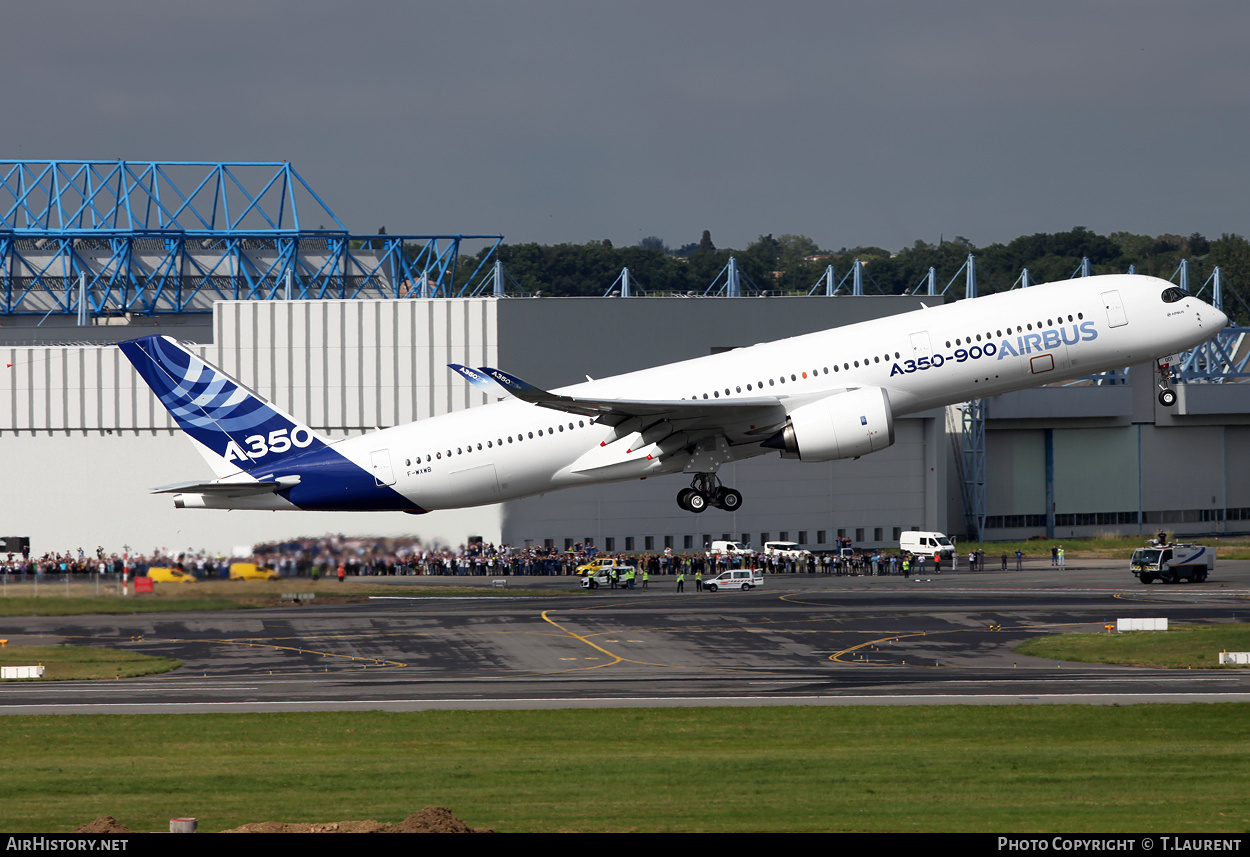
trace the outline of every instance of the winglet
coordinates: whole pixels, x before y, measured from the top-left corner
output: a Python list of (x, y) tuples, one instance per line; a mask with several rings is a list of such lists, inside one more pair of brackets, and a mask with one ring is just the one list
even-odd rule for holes
[(479, 367), (479, 371), (483, 372), (513, 396), (525, 402), (563, 410), (573, 410), (573, 412), (595, 414), (599, 412), (593, 409), (562, 407), (572, 401), (567, 397), (557, 395), (535, 386), (513, 375), (491, 367)]
[(473, 386), (485, 392), (491, 393), (496, 392), (495, 387), (491, 380), (483, 375), (481, 371), (458, 364), (447, 364), (449, 368), (461, 375)]
[(553, 398), (552, 394), (501, 370), (489, 367), (479, 367), (480, 371), (489, 376), (514, 395), (527, 401), (533, 401)]
[(524, 402), (565, 412), (594, 417), (600, 417), (607, 409), (602, 403), (590, 402), (582, 402), (569, 396), (559, 395), (539, 388), (503, 371), (489, 367), (479, 367), (479, 371), (490, 378), (508, 393)]

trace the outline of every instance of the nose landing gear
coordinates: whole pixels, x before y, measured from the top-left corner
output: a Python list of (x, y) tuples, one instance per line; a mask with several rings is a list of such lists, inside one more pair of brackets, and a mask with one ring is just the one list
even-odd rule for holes
[(1177, 393), (1170, 386), (1173, 379), (1172, 368), (1171, 368), (1174, 357), (1169, 356), (1159, 360), (1157, 364), (1158, 378), (1157, 382), (1160, 389), (1158, 396), (1159, 403), (1165, 407), (1173, 407), (1177, 400)]
[(690, 487), (678, 493), (677, 502), (681, 509), (696, 513), (703, 513), (710, 505), (728, 511), (735, 511), (741, 506), (742, 496), (740, 492), (722, 485), (717, 477), (711, 473), (698, 473), (693, 479)]

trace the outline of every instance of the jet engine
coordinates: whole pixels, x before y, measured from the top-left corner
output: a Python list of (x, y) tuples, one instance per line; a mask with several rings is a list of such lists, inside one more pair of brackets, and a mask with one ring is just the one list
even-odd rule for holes
[(763, 443), (764, 447), (777, 449), (808, 462), (853, 458), (883, 449), (893, 444), (895, 439), (892, 411), (886, 391), (878, 387), (865, 387), (834, 394), (788, 412), (787, 426)]

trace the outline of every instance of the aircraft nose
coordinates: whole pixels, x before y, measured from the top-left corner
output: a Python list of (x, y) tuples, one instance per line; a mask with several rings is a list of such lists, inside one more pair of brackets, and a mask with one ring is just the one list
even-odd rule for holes
[(1219, 309), (1211, 307), (1209, 311), (1212, 317), (1215, 330), (1218, 331), (1222, 330), (1231, 325), (1229, 317)]

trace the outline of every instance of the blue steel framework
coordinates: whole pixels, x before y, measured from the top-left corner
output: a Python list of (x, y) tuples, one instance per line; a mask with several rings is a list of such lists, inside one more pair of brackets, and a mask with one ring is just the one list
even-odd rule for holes
[[(1250, 361), (1250, 351), (1244, 347), (1250, 328), (1240, 327), (1229, 327), (1202, 345), (1183, 354), (1180, 366), (1176, 373), (1179, 379), (1185, 381), (1229, 382), (1250, 377), (1247, 366)], [(1202, 297), (1210, 285), (1211, 292), (1207, 299), (1216, 307), (1222, 310), (1226, 309), (1225, 291), (1223, 287), (1220, 268), (1216, 267), (1195, 295)], [(1187, 259), (1182, 261), (1172, 279), (1179, 277), (1178, 286), (1189, 293), (1189, 267)], [(1234, 293), (1234, 297), (1245, 306), (1244, 300)]]
[(456, 270), (462, 239), (494, 242), (467, 283), (487, 264), (502, 235), (353, 235), (289, 163), (74, 161), (0, 161), (0, 315), (61, 313), (82, 315), (81, 295), (87, 296), (87, 314), (208, 312), (214, 299), (260, 300), (377, 297), (443, 297), (455, 294)]
[[(847, 280), (851, 279), (851, 290), (849, 294), (853, 296), (865, 296), (864, 285), (864, 276), (867, 272), (863, 262), (857, 257), (853, 262), (851, 267), (841, 280), (837, 280), (833, 265), (828, 265), (823, 275), (816, 281), (808, 292), (807, 296), (814, 296), (822, 290), (825, 296), (836, 296), (846, 284)], [(873, 284), (879, 294), (885, 294), (869, 273), (868, 278)]]
[[(956, 457), (961, 483), (967, 531), (970, 538), (980, 541), (984, 536), (987, 513), (985, 432), (986, 412), (984, 400), (978, 399), (959, 405), (960, 423), (959, 453)], [(1177, 381), (1193, 383), (1229, 383), (1242, 381), (1250, 376), (1246, 369), (1250, 351), (1244, 347), (1250, 328), (1230, 327), (1206, 343), (1183, 354), (1175, 374)], [(1054, 538), (1053, 463), (1053, 432), (1047, 429), (1047, 538)], [(940, 294), (946, 295), (962, 271), (965, 275), (965, 297), (976, 297), (977, 291), (975, 256), (971, 254)], [(1222, 311), (1225, 307), (1225, 296), (1217, 266), (1196, 295), (1201, 297), (1209, 285), (1213, 290), (1208, 299)], [(1125, 368), (1082, 379), (1070, 383), (1126, 384), (1129, 369)], [(1186, 292), (1190, 292), (1188, 260), (1183, 260), (1171, 278)], [(1083, 260), (1071, 277), (1087, 277), (1095, 273), (1087, 257)], [(927, 294), (934, 294), (935, 274), (931, 268), (927, 277), (913, 292), (918, 294), (922, 286), (927, 286)], [(1030, 283), (1029, 273), (1026, 267), (1011, 288), (1028, 287)]]

